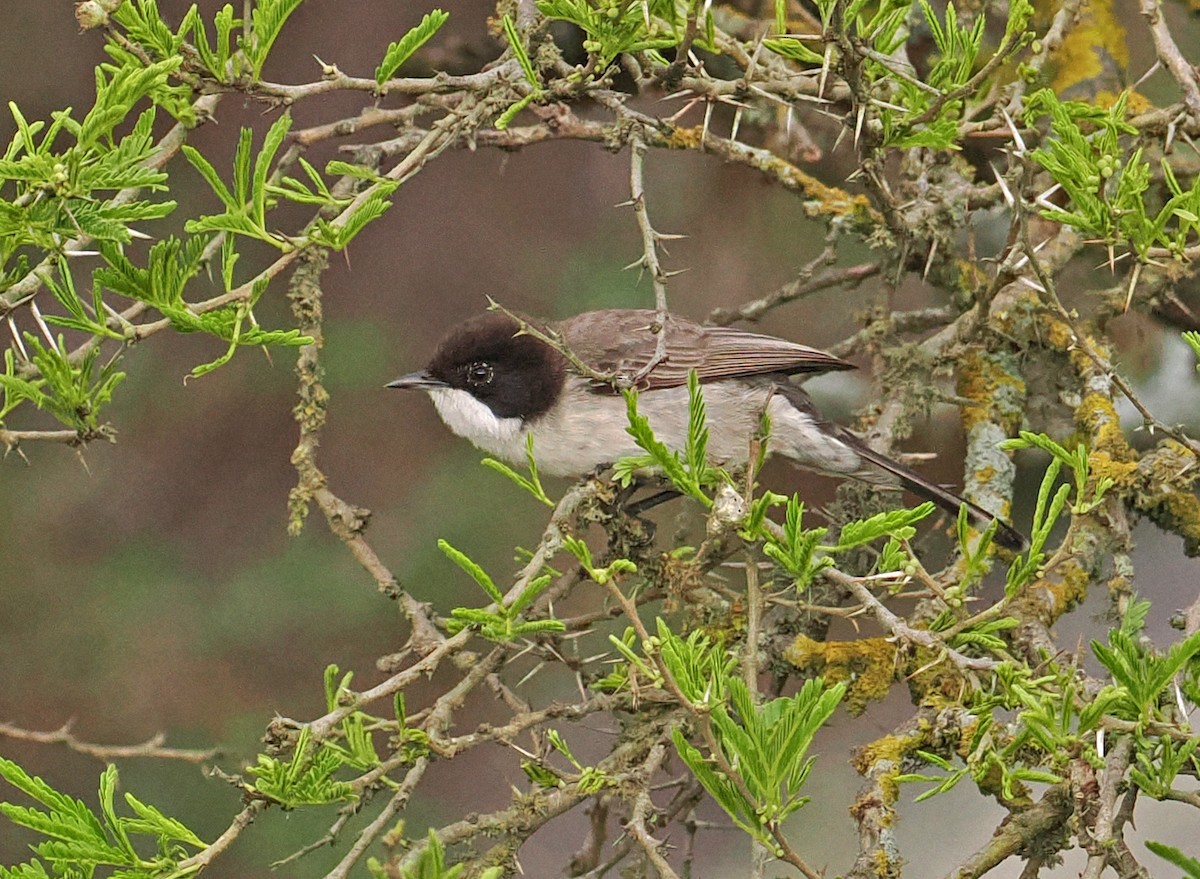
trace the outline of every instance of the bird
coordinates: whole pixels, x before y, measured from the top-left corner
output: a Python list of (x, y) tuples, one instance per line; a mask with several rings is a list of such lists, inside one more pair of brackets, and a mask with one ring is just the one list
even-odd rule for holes
[(873, 449), (851, 431), (824, 418), (793, 376), (856, 369), (855, 365), (820, 350), (788, 340), (731, 327), (702, 325), (677, 315), (646, 309), (610, 309), (586, 312), (557, 322), (541, 323), (493, 309), (457, 324), (442, 338), (425, 368), (389, 382), (386, 387), (426, 391), (443, 422), (456, 434), (507, 463), (525, 463), (531, 434), (533, 459), (540, 473), (578, 478), (643, 452), (627, 429), (630, 421), (621, 387), (637, 388), (637, 407), (661, 442), (674, 451), (685, 448), (689, 419), (688, 375), (694, 370), (703, 390), (709, 433), (707, 456), (713, 466), (745, 465), (764, 413), (769, 417), (768, 450), (809, 471), (895, 488), (896, 482), (956, 516), (963, 505), (972, 524), (981, 530), (996, 521), (995, 543), (1018, 550), (1028, 545), (1024, 537), (999, 517)]

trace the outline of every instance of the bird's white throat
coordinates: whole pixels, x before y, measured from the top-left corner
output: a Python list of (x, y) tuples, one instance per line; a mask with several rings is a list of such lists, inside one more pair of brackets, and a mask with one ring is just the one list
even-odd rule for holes
[(441, 419), (456, 434), (467, 439), (480, 448), (506, 461), (523, 461), (525, 456), (524, 421), (518, 417), (500, 418), (486, 405), (464, 390), (449, 388), (435, 388), (429, 390), (429, 394)]

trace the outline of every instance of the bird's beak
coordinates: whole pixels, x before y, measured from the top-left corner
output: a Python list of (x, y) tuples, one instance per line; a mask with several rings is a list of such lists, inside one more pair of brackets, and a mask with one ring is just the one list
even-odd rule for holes
[(401, 377), (387, 384), (388, 388), (428, 390), (449, 387), (446, 383), (429, 375), (426, 371), (418, 371)]

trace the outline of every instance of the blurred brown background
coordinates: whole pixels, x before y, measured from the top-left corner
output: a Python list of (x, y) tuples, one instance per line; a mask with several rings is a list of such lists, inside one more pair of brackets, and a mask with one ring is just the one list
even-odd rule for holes
[[(375, 682), (374, 658), (399, 648), (407, 635), (397, 612), (329, 534), (318, 513), (298, 539), (285, 536), (286, 496), (296, 477), (288, 461), (296, 440), (290, 352), (241, 351), (230, 366), (184, 385), (188, 370), (222, 351), (214, 340), (161, 334), (128, 353), (128, 377), (109, 412), (119, 442), (75, 451), (30, 443), (0, 465), (0, 721), (50, 730), (73, 718), (79, 738), (127, 744), (166, 730), (171, 745), (222, 748), (221, 765), (232, 771), (254, 755), (273, 712), (303, 720), (322, 714), (321, 673), (330, 661), (356, 673), (355, 686)], [(631, 211), (614, 206), (628, 198), (628, 158), (587, 143), (556, 143), (513, 154), (485, 150), (444, 155), (396, 193), (392, 210), (363, 233), (325, 275), (328, 385), (333, 397), (319, 458), (337, 494), (375, 511), (368, 537), (405, 587), (444, 611), (481, 598), (435, 548), (443, 536), (499, 576), (512, 569), (512, 547), (537, 542), (545, 511), (478, 464), (479, 454), (444, 430), (425, 398), (383, 390), (385, 381), (421, 365), (445, 327), (485, 307), (484, 294), (527, 312), (556, 317), (596, 307), (651, 304), (649, 285), (621, 267), (639, 258), (640, 240)], [(648, 208), (657, 229), (688, 236), (671, 244), (666, 268), (687, 270), (668, 285), (673, 309), (693, 317), (767, 293), (789, 279), (820, 247), (824, 226), (806, 219), (800, 200), (767, 187), (753, 174), (697, 155), (650, 155), (647, 161)], [(66, 0), (5, 0), (0, 43), (0, 84), (29, 120), (46, 118), (52, 109), (90, 106), (93, 67), (102, 57), (100, 36), (78, 32)], [(428, 11), (423, 3), (308, 0), (289, 22), (265, 76), (288, 83), (318, 77), (314, 54), (350, 73), (369, 76), (384, 49)], [(801, 812), (796, 847), (817, 864), (848, 865), (855, 841), (845, 811), (857, 782), (845, 761), (852, 745), (889, 730), (907, 706), (898, 693), (860, 722), (841, 717), (822, 742), (812, 806)], [(123, 786), (212, 839), (239, 808), (235, 791), (192, 766), (130, 760), (120, 765)], [(1188, 358), (1172, 335), (1129, 318), (1130, 365), (1167, 422), (1184, 420), (1196, 401)], [(929, 875), (984, 841), (997, 816), (963, 811), (978, 795), (965, 790), (906, 810), (901, 840), (928, 839)], [(321, 836), (334, 816), (322, 811), (265, 814), (220, 863), (220, 876), (265, 875), (270, 862)], [(409, 810), (409, 828), (502, 804), (508, 785), (524, 783), (515, 755), (494, 750), (494, 785), (479, 786), (468, 763), (438, 767), (439, 801), (422, 800)], [(1197, 565), (1182, 558), (1179, 540), (1140, 530), (1139, 585), (1156, 599), (1151, 633), (1168, 639), (1165, 618), (1195, 590)], [(773, 314), (763, 329), (820, 346), (847, 336), (875, 289), (868, 285), (852, 294), (832, 290)], [(99, 763), (61, 749), (0, 739), (0, 752), (93, 804)], [(226, 169), (239, 124), (265, 130), (273, 116), (233, 95), (192, 141)], [(944, 452), (930, 473), (956, 484), (961, 439), (948, 409), (910, 445)], [(454, 2), (444, 39), (499, 54), (484, 32), (486, 2)], [(191, 168), (178, 158), (170, 169), (180, 217), (211, 200)], [(845, 418), (869, 380), (841, 378), (812, 386), (831, 412)], [(297, 127), (354, 113), (362, 97), (337, 97), (296, 107)], [(547, 875), (565, 860), (562, 840), (535, 838), (526, 852), (527, 876)], [(737, 876), (745, 837), (713, 830), (707, 842)], [(288, 326), (290, 318), (278, 284), (259, 313), (264, 325)], [(344, 849), (286, 866), (283, 875), (320, 875)], [(24, 839), (0, 824), (0, 864), (22, 860)], [(839, 183), (850, 158), (845, 146), (820, 171)], [(804, 481), (811, 503), (829, 499), (831, 484)], [(902, 290), (901, 308), (928, 301), (916, 283)], [(1085, 609), (1064, 625), (1101, 631)], [(799, 484), (787, 470), (775, 470), (778, 491)], [(328, 145), (309, 157), (319, 166), (337, 153)], [(1172, 393), (1159, 402), (1153, 391), (1164, 375)], [(185, 3), (160, 0), (161, 9), (181, 15)], [(843, 246), (845, 263), (870, 256)], [(0, 136), (6, 144), (13, 127), (5, 112)], [(223, 4), (205, 2), (206, 17)]]

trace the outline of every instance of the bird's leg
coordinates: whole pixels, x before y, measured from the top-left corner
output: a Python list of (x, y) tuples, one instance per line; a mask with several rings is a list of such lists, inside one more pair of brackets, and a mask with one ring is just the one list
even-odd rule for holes
[(642, 514), (659, 505), (680, 496), (681, 492), (674, 489), (663, 489), (633, 504), (628, 505), (625, 509), (626, 513), (641, 520)]

